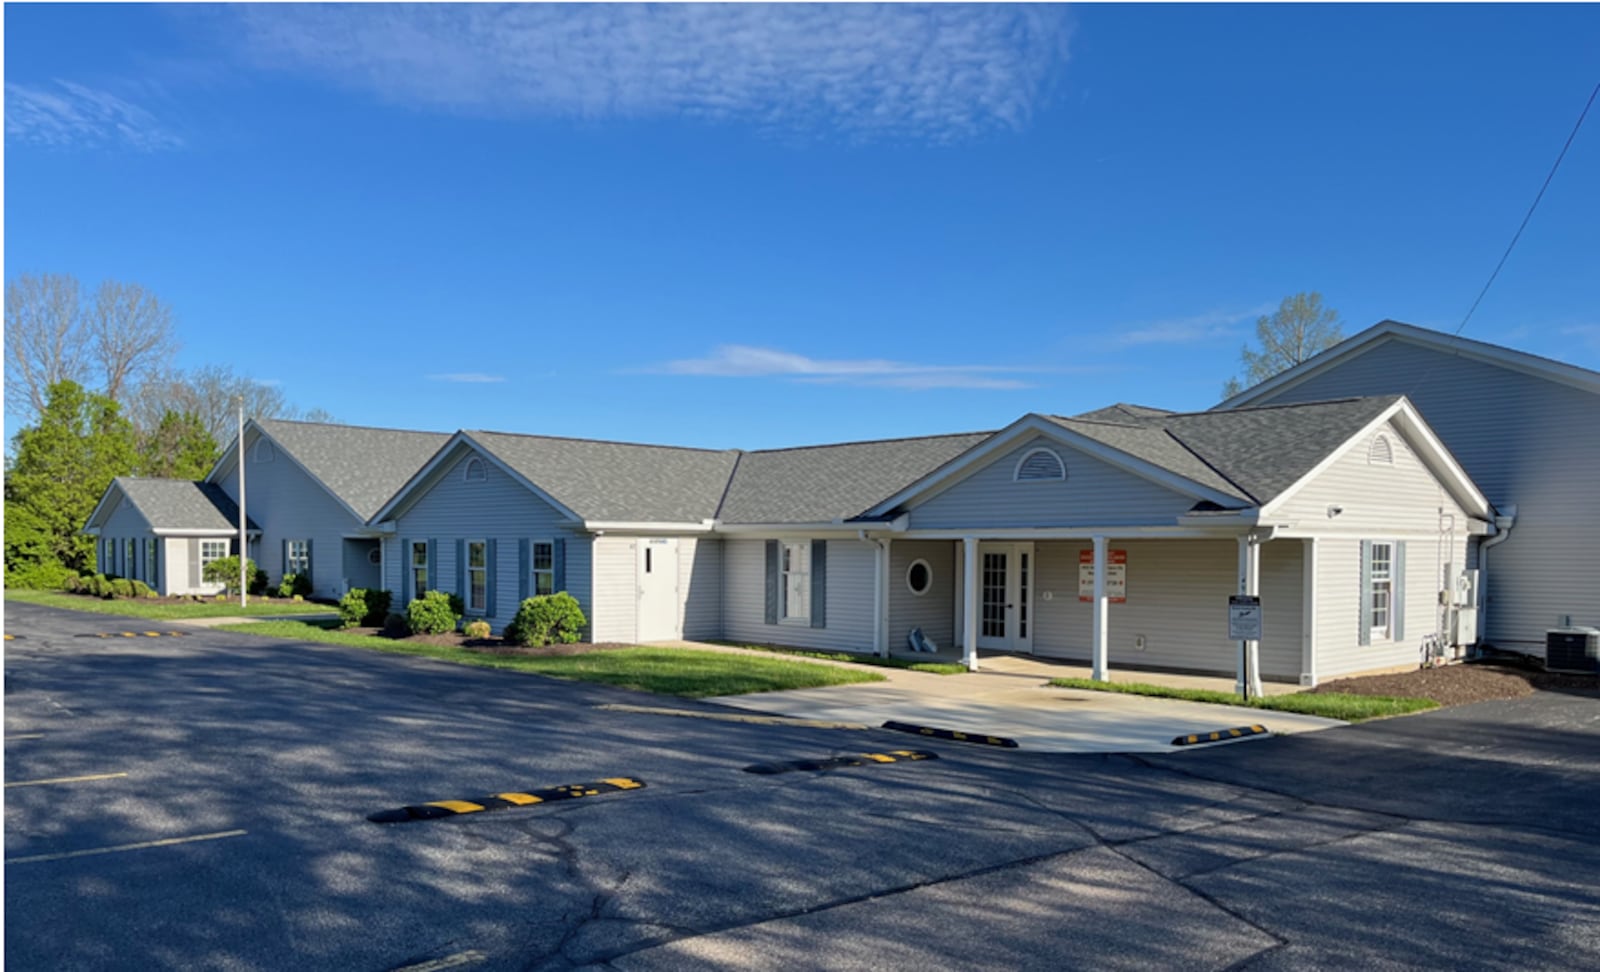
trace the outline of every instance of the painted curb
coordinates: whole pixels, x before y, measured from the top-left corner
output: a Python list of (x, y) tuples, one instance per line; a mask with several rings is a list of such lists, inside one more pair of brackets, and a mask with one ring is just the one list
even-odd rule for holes
[(744, 768), (744, 772), (762, 775), (774, 775), (794, 771), (821, 771), (834, 768), (866, 766), (907, 761), (918, 761), (938, 759), (937, 753), (925, 751), (894, 750), (886, 753), (864, 753), (854, 756), (835, 757), (821, 760), (802, 760), (774, 763), (753, 764)]
[(1003, 737), (916, 725), (894, 721), (886, 721), (880, 728), (943, 739), (1008, 748), (1019, 748), (1019, 744), (1013, 739)]
[(523, 792), (508, 792), (462, 800), (441, 800), (371, 813), (365, 818), (374, 823), (398, 823), (416, 820), (428, 820), (487, 811), (542, 804), (599, 795), (605, 793), (642, 789), (646, 784), (640, 780), (628, 778), (610, 778), (590, 783), (572, 784)]
[(1227, 729), (1206, 733), (1184, 735), (1176, 737), (1172, 740), (1171, 745), (1176, 746), (1199, 745), (1269, 734), (1269, 730), (1260, 725), (1252, 725)]

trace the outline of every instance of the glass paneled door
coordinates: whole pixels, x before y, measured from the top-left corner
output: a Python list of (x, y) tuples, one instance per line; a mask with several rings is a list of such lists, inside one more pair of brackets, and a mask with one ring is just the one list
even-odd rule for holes
[(978, 551), (978, 648), (1031, 653), (1033, 618), (1031, 597), (1035, 579), (1034, 545), (1030, 543), (980, 543)]

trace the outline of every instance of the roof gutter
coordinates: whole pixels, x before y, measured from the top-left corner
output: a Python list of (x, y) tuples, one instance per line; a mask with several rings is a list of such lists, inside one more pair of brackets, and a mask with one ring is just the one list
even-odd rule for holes
[(1517, 506), (1509, 503), (1504, 514), (1496, 515), (1493, 522), (1496, 533), (1479, 545), (1478, 570), (1478, 589), (1480, 593), (1478, 606), (1480, 641), (1486, 629), (1487, 606), (1488, 555), (1489, 549), (1507, 539), (1510, 531), (1515, 524), (1517, 513)]

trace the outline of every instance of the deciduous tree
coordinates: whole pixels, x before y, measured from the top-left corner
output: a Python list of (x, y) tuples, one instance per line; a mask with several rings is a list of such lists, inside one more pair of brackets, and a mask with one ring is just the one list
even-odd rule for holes
[(155, 429), (140, 436), (140, 475), (152, 477), (198, 480), (205, 477), (219, 456), (217, 443), (198, 416), (191, 412), (177, 413), (169, 410), (165, 413)]
[(1337, 311), (1324, 306), (1319, 292), (1303, 292), (1284, 298), (1276, 312), (1258, 318), (1255, 329), (1260, 350), (1253, 350), (1248, 346), (1241, 348), (1241, 360), (1245, 372), (1243, 383), (1237, 378), (1229, 378), (1223, 389), (1223, 398), (1231, 398), (1247, 387), (1260, 383), (1334, 345), (1344, 338)]

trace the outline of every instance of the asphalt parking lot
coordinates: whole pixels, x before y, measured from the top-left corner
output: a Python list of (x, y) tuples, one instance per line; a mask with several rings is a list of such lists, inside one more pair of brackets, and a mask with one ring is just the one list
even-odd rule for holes
[[(78, 636), (158, 628), (10, 603), (6, 611), (5, 964), (14, 969), (735, 969), (1390, 968), (1600, 968), (1600, 699), (1557, 694), (1165, 756), (1050, 755), (909, 736), (627, 711), (619, 705), (727, 713), (722, 707), (414, 659), (222, 633), (99, 638)], [(621, 780), (592, 794), (403, 823), (373, 824), (367, 815), (411, 805)], [(847, 758), (856, 765), (750, 774), (747, 765)], [(931, 751), (937, 759), (896, 758), (902, 750)]]

